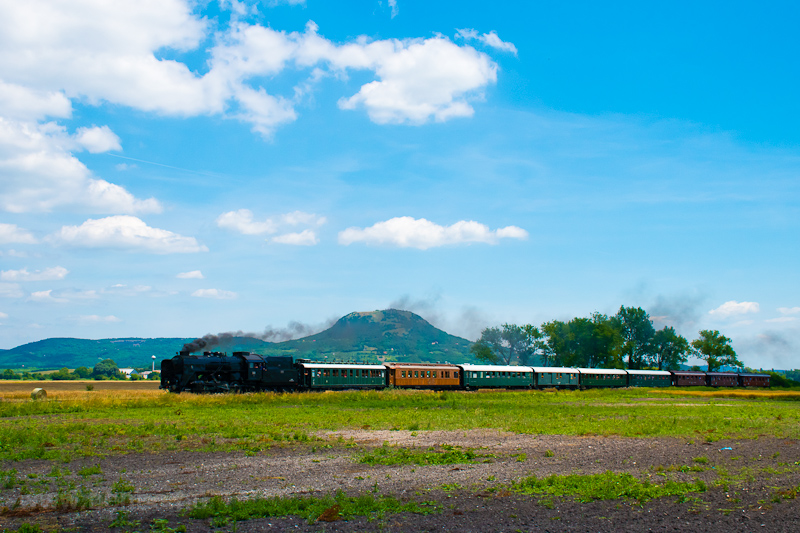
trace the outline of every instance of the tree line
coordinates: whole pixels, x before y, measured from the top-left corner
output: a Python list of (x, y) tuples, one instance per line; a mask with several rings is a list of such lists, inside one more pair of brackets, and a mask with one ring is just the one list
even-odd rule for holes
[(656, 330), (648, 313), (640, 307), (627, 307), (623, 305), (614, 316), (594, 312), (590, 317), (577, 317), (567, 322), (552, 320), (539, 326), (508, 324), (484, 329), (479, 340), (472, 345), (471, 352), (477, 359), (490, 364), (509, 364), (596, 368), (613, 368), (675, 370), (691, 356), (706, 361), (709, 371), (719, 370), (722, 366), (743, 367), (731, 345), (731, 340), (716, 330), (700, 330), (697, 339), (690, 342), (671, 327)]
[[(134, 373), (129, 379), (124, 373), (120, 372), (116, 363), (111, 359), (106, 359), (99, 362), (91, 369), (82, 365), (73, 371), (65, 367), (55, 372), (32, 372), (28, 371), (20, 372), (15, 372), (11, 369), (7, 369), (0, 373), (0, 379), (7, 380), (85, 380), (89, 379), (100, 380), (115, 380), (133, 379), (131, 380), (144, 379), (140, 376)], [(151, 379), (160, 379), (160, 374), (151, 374)]]

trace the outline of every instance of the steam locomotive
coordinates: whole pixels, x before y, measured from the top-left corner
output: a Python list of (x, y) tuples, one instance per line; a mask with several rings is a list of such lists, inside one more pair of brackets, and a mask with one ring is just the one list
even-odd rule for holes
[(766, 374), (722, 372), (635, 370), (428, 363), (411, 363), (389, 362), (381, 364), (316, 362), (284, 356), (263, 356), (248, 352), (234, 352), (231, 357), (221, 352), (205, 352), (202, 356), (180, 351), (176, 356), (161, 362), (161, 388), (171, 392), (219, 393), (223, 392), (290, 391), (396, 388), (442, 390), (509, 389), (649, 387), (687, 386), (734, 387), (770, 387), (770, 376)]

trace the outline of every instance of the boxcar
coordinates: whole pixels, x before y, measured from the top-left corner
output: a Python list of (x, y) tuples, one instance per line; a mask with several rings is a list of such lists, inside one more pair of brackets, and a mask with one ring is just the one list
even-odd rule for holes
[(580, 375), (578, 370), (574, 368), (554, 367), (532, 367), (534, 378), (533, 386), (539, 388), (577, 388), (579, 385), (579, 379)]
[(460, 385), (460, 378), (461, 370), (457, 365), (443, 364), (419, 363), (406, 363), (392, 362), (384, 364), (388, 371), (387, 384), (402, 388), (421, 389), (458, 389)]
[(770, 387), (770, 377), (768, 374), (738, 373), (739, 382), (739, 386), (744, 387)]
[(584, 368), (579, 368), (580, 376), (580, 387), (582, 388), (605, 387), (603, 388), (622, 387), (627, 386), (627, 374), (625, 370), (614, 369)]
[(461, 364), (462, 374), (462, 381), (461, 385), (466, 389), (491, 388), (531, 388), (533, 385), (533, 369), (530, 367), (518, 366), (484, 365)]
[(706, 375), (704, 372), (696, 371), (671, 371), (672, 377), (672, 382), (673, 386), (681, 387), (692, 386), (706, 386)]
[(647, 370), (627, 370), (628, 378), (628, 386), (633, 387), (667, 387), (672, 385), (672, 376), (669, 371)]
[(734, 387), (738, 386), (738, 374), (730, 372), (706, 372), (706, 385), (712, 387)]
[(384, 365), (351, 363), (326, 363), (300, 362), (296, 364), (300, 371), (301, 387), (308, 390), (329, 389), (372, 389), (385, 387), (386, 379)]

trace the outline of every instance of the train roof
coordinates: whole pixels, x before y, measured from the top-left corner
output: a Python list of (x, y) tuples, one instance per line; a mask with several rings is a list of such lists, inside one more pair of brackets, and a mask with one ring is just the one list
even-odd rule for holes
[(633, 375), (650, 375), (667, 376), (671, 376), (671, 373), (669, 371), (651, 370), (632, 370), (628, 369), (626, 373)]
[(304, 362), (300, 362), (299, 365), (305, 368), (339, 369), (344, 368), (351, 369), (364, 369), (385, 370), (384, 365), (372, 364), (344, 363), (324, 363)]
[(466, 371), (505, 372), (532, 372), (534, 368), (523, 366), (499, 365), (481, 365), (465, 364), (467, 363), (457, 365)]
[(622, 375), (626, 375), (627, 373), (625, 370), (615, 369), (585, 368), (578, 368), (577, 370), (582, 374), (601, 374)]
[(388, 368), (421, 369), (431, 370), (438, 369), (453, 370), (458, 369), (458, 365), (446, 363), (417, 363), (395, 362), (387, 362), (383, 364)]
[(539, 373), (564, 373), (579, 374), (578, 369), (574, 368), (560, 367), (532, 367), (534, 372)]

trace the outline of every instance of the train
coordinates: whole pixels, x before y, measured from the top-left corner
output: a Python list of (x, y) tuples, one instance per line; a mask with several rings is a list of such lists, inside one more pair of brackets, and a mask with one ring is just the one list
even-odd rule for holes
[(264, 356), (249, 352), (233, 352), (232, 356), (219, 352), (206, 352), (200, 355), (180, 351), (176, 356), (161, 361), (161, 388), (174, 393), (188, 392), (209, 393), (273, 391), (282, 392), (396, 388), (434, 390), (521, 389), (570, 389), (644, 387), (770, 387), (770, 375), (757, 373), (643, 370), (430, 363), (385, 362), (381, 364), (349, 362), (321, 362), (282, 356)]

